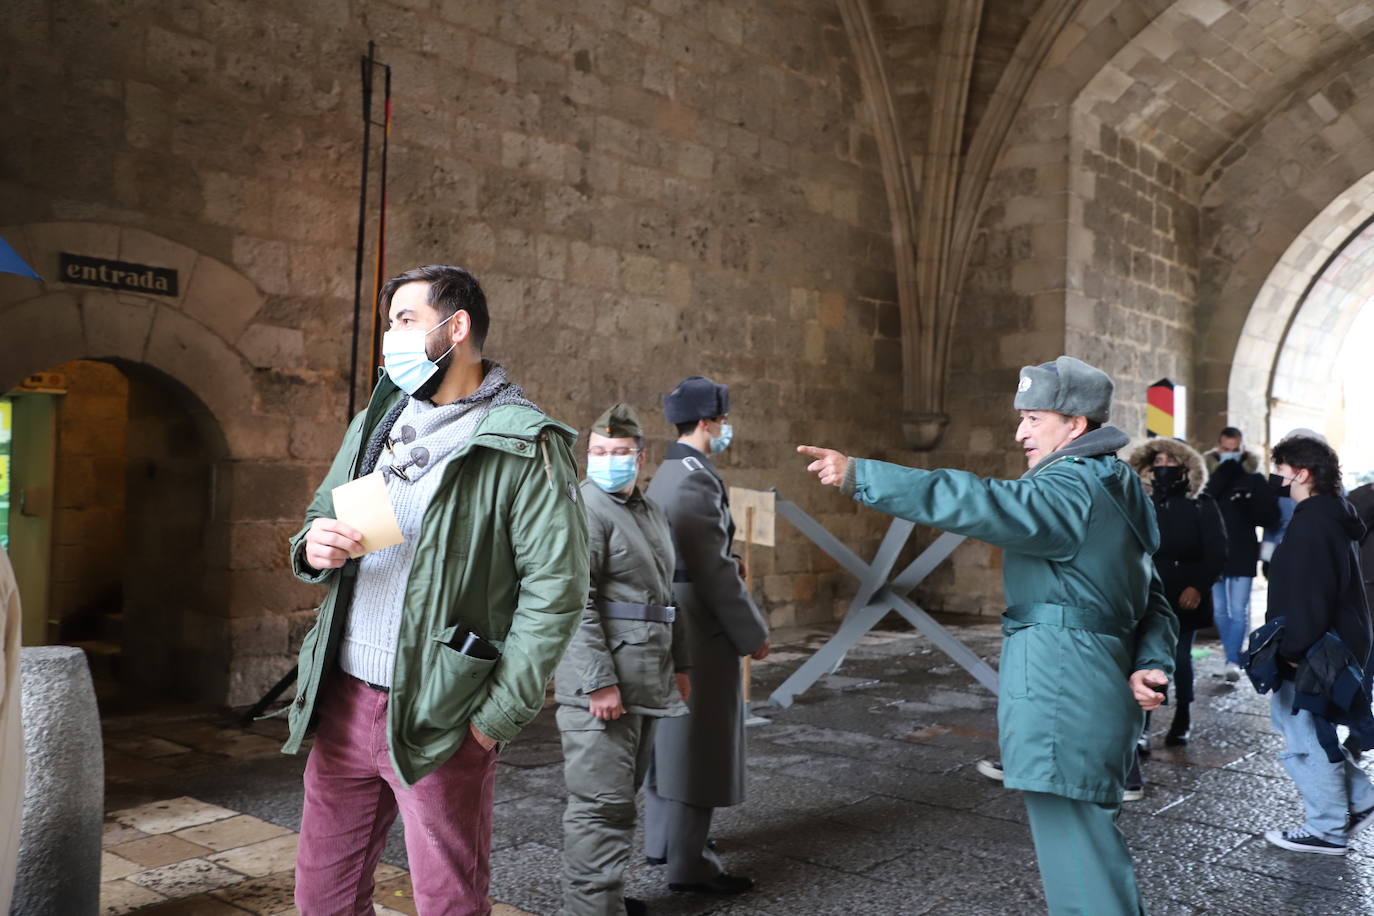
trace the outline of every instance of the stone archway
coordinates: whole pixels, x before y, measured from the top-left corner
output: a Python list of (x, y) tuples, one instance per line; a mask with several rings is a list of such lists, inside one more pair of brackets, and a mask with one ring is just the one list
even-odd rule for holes
[[(1317, 101), (1308, 120), (1288, 133), (1299, 139), (1287, 156), (1301, 165), (1292, 176), (1269, 142), (1276, 113), (1296, 109), (1341, 72), (1364, 72), (1374, 20), (1319, 5), (1260, 0), (1246, 4), (1159, 0), (1110, 0), (1076, 4), (1030, 84), (991, 172), (959, 292), (954, 339), (963, 359), (950, 366), (951, 418), (944, 446), (929, 459), (993, 473), (1018, 472), (1004, 446), (1006, 399), (1017, 366), (1068, 352), (1101, 366), (1118, 380), (1112, 421), (1136, 435), (1145, 433), (1145, 387), (1163, 375), (1190, 386), (1192, 429), (1211, 436), (1216, 415), (1224, 415), (1229, 368), (1257, 286), (1305, 224), (1374, 165), (1351, 174), (1335, 149), (1358, 159), (1369, 117), (1357, 91)], [(1283, 240), (1236, 272), (1217, 257), (1242, 258), (1261, 230)], [(1223, 287), (1246, 277), (1251, 295), (1224, 294), (1243, 306), (1220, 305)], [(1286, 179), (1305, 186), (1291, 206)], [(990, 589), (968, 602), (995, 600)], [(957, 586), (961, 602), (974, 590)]]
[[(1356, 53), (1316, 74), (1235, 144), (1224, 172), (1218, 172), (1201, 192), (1200, 266), (1204, 280), (1198, 291), (1202, 311), (1197, 340), (1198, 383), (1193, 416), (1214, 427), (1229, 422), (1244, 429), (1266, 430), (1271, 397), (1294, 398), (1293, 388), (1275, 390), (1280, 354), (1295, 331), (1300, 338), (1306, 325), (1334, 330), (1336, 317), (1324, 296), (1303, 305), (1313, 282), (1323, 268), (1374, 213), (1374, 100), (1362, 97), (1374, 84), (1374, 58)], [(1299, 392), (1294, 403), (1312, 398)]]
[(1372, 233), (1368, 225), (1374, 210), (1374, 176), (1373, 172), (1330, 203), (1295, 238), (1269, 272), (1254, 299), (1234, 349), (1227, 386), (1227, 416), (1230, 423), (1267, 432), (1270, 443), (1294, 426), (1320, 427), (1327, 408), (1327, 383), (1344, 335), (1366, 298)]
[[(290, 648), (297, 643), (318, 600), (315, 590), (295, 581), (285, 569), (285, 537), (299, 525), (300, 514), (328, 456), (320, 427), (335, 441), (339, 422), (321, 416), (337, 412), (338, 385), (320, 384), (307, 409), (292, 400), (309, 382), (287, 369), (303, 362), (302, 333), (263, 320), (264, 298), (253, 283), (229, 265), (165, 238), (130, 227), (90, 223), (46, 223), (0, 229), (0, 233), (50, 282), (42, 284), (9, 275), (0, 280), (0, 391), (10, 388), (31, 373), (74, 359), (102, 360), (157, 380), (205, 433), (214, 456), (205, 553), (206, 593), (215, 598), (187, 611), (185, 651), (195, 654), (201, 673), (194, 691), (203, 699), (232, 706), (251, 702), (293, 663)], [(66, 284), (56, 278), (59, 251), (176, 269), (180, 288), (175, 296), (155, 296)]]
[[(1310, 273), (1311, 279), (1293, 316), (1275, 359), (1268, 392), (1268, 441), (1273, 444), (1294, 428), (1305, 427), (1321, 431), (1338, 451), (1344, 451), (1345, 396), (1338, 378), (1348, 335), (1374, 293), (1374, 215), (1374, 209), (1365, 206), (1366, 219), (1315, 272)], [(1362, 183), (1374, 184), (1374, 178)]]

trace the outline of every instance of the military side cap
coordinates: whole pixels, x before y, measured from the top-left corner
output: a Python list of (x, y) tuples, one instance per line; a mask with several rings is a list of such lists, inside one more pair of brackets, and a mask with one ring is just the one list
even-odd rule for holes
[(593, 424), (591, 431), (608, 438), (631, 438), (643, 436), (643, 431), (635, 412), (629, 404), (617, 403), (602, 413)]
[(1069, 416), (1083, 416), (1096, 423), (1105, 423), (1109, 415), (1115, 385), (1106, 373), (1073, 357), (1061, 356), (1054, 362), (1024, 367), (1021, 372), (1013, 407), (1019, 410), (1046, 410)]
[(716, 383), (707, 377), (692, 376), (683, 380), (668, 394), (663, 397), (664, 414), (668, 422), (674, 424), (718, 417), (729, 413), (729, 389), (727, 385)]

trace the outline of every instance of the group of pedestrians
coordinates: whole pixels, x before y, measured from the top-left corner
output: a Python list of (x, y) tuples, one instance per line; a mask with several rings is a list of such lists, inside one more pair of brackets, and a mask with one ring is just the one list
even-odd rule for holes
[[(612, 916), (647, 912), (644, 902), (624, 897), (640, 788), (646, 793), (645, 860), (663, 867), (669, 889), (725, 896), (749, 891), (752, 879), (726, 871), (710, 837), (713, 809), (742, 802), (746, 775), (740, 657), (769, 654), (768, 626), (746, 587), (724, 484), (712, 460), (732, 441), (728, 388), (694, 375), (663, 397), (664, 419), (678, 434), (646, 489), (645, 430), (631, 405), (613, 404), (588, 429), (585, 479), (579, 482), (573, 450), (580, 433), (544, 415), (482, 350), (490, 321), (480, 284), (462, 268), (432, 266), (405, 272), (383, 287), (385, 370), (366, 409), (353, 421), (290, 549), (296, 575), (329, 587), (316, 624), (303, 643), (287, 752), (315, 734), (306, 769), (295, 901), (302, 914), (371, 913), (374, 871), (395, 815), (402, 814), (416, 903), (422, 914), (486, 914), (496, 755), (540, 710), (553, 675), (569, 799), (564, 813), (563, 912)], [(1069, 356), (1021, 369), (1013, 399), (1026, 471), (1018, 480), (983, 479), (965, 471), (912, 469), (804, 444), (810, 472), (865, 506), (1002, 547), (1006, 594), (998, 715), (1004, 784), (1023, 793), (1050, 913), (1136, 914), (1145, 912), (1118, 814), (1146, 718), (1174, 683), (1175, 707), (1166, 742), (1189, 741), (1193, 635), (1215, 616), (1238, 680), (1260, 527), (1279, 524), (1278, 489), (1287, 488), (1295, 506), (1287, 534), (1272, 553), (1270, 619), (1286, 615), (1269, 640), (1275, 723), (1289, 742), (1283, 758), (1309, 807), (1305, 826), (1268, 834), (1272, 843), (1300, 851), (1344, 851), (1348, 837), (1374, 822), (1374, 789), (1334, 736), (1334, 725), (1374, 728), (1314, 685), (1313, 646), (1324, 645), (1321, 671), (1348, 702), (1353, 681), (1368, 717), (1369, 613), (1354, 545), (1359, 523), (1340, 491), (1336, 455), (1318, 439), (1298, 436), (1275, 449), (1278, 484), (1267, 483), (1232, 428), (1206, 458), (1176, 440), (1153, 439), (1119, 461), (1130, 438), (1108, 423), (1114, 385), (1105, 373)], [(379, 474), (403, 541), (369, 552), (364, 533), (335, 517), (333, 489), (369, 474)]]

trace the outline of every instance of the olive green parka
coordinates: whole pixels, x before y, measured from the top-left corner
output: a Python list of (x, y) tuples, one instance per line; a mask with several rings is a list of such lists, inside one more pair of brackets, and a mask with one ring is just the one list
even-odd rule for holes
[[(586, 524), (571, 449), (577, 433), (531, 407), (509, 404), (491, 407), (468, 441), (444, 465), (441, 481), (423, 516), (406, 590), (387, 714), (391, 764), (407, 786), (439, 767), (464, 742), (469, 722), (498, 743), (509, 742), (542, 709), (546, 685), (579, 620), (586, 601), (588, 574)], [(304, 527), (289, 542), (292, 569), (301, 580), (329, 586), (316, 623), (301, 645), (296, 699), (290, 709), (290, 735), (283, 751), (294, 754), (314, 726), (320, 685), (335, 665), (359, 563), (352, 559), (339, 569), (316, 571), (304, 562), (305, 537), (314, 518), (334, 516), (331, 491), (358, 475), (364, 446), (381, 420), (404, 394), (383, 374), (366, 409), (351, 422), (336, 457), (306, 512)], [(473, 630), (501, 650), (495, 662), (464, 655), (448, 644), (462, 630)]]

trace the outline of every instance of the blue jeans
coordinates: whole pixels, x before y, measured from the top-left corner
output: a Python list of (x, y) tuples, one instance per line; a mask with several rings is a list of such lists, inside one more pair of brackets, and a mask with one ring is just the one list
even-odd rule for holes
[(1306, 817), (1305, 827), (1314, 835), (1329, 842), (1345, 844), (1347, 840), (1346, 829), (1347, 817), (1350, 811), (1362, 812), (1374, 807), (1374, 784), (1342, 746), (1343, 762), (1331, 763), (1319, 743), (1312, 714), (1304, 710), (1291, 714), (1294, 695), (1293, 681), (1285, 681), (1271, 698), (1271, 721), (1286, 741), (1286, 749), (1278, 756), (1302, 796)]
[(1212, 586), (1213, 617), (1221, 639), (1227, 663), (1237, 665), (1243, 665), (1244, 642), (1250, 630), (1249, 612), (1253, 577), (1224, 577)]

